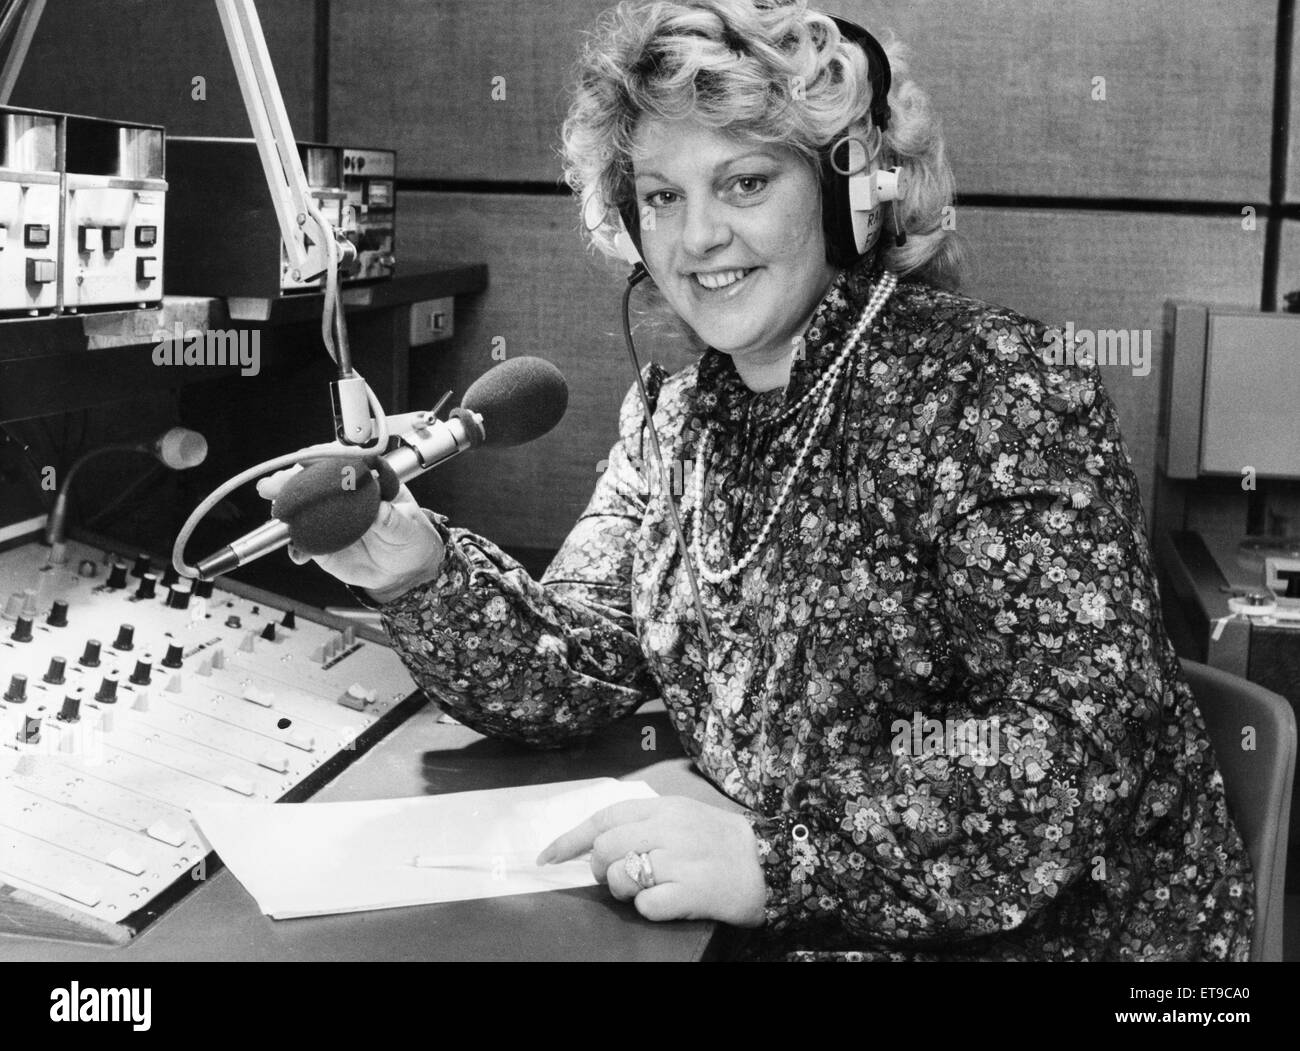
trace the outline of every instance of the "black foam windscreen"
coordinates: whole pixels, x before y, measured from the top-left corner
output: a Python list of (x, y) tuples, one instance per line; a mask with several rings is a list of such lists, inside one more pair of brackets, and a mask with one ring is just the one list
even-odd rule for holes
[(338, 551), (359, 539), (372, 525), (378, 513), (381, 497), (381, 485), (371, 473), (371, 464), (360, 456), (348, 459), (331, 459), (312, 462), (287, 482), (272, 504), (271, 514), (288, 525), (291, 542), (306, 555), (321, 555)]
[(568, 388), (563, 376), (552, 363), (537, 357), (526, 356), (506, 360), (477, 379), (466, 392), (460, 406), (482, 416), (486, 446), (509, 447), (532, 441), (550, 431), (563, 416), (567, 408)]

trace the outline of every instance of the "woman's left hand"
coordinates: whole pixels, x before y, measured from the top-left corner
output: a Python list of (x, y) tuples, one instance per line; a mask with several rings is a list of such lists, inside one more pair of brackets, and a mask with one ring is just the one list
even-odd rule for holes
[[(594, 813), (589, 819), (553, 841), (538, 857), (538, 864), (562, 862), (591, 851), (591, 871), (620, 900), (633, 900), (640, 914), (652, 921), (687, 919), (720, 921), (739, 927), (757, 927), (763, 923), (766, 891), (755, 835), (745, 817), (683, 796), (623, 801)], [(655, 885), (645, 889), (625, 869), (627, 853), (648, 853)]]

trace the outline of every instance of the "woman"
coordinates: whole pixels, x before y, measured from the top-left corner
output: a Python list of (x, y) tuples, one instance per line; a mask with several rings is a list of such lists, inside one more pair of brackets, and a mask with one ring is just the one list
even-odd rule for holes
[[(596, 221), (592, 240), (611, 255), (633, 243), (663, 302), (706, 347), (698, 363), (670, 377), (653, 365), (644, 373), (663, 456), (692, 470), (682, 510), (711, 644), (706, 646), (639, 401), (629, 392), (607, 468), (587, 508), (539, 584), (489, 541), (422, 513), (404, 492), (357, 546), (320, 562), (343, 580), (368, 589), (419, 684), (474, 729), (535, 744), (559, 745), (660, 696), (699, 770), (747, 810), (741, 815), (680, 798), (612, 806), (550, 845), (542, 862), (591, 853), (596, 875), (649, 919), (709, 918), (752, 929), (755, 955), (987, 959), (1245, 959), (1254, 897), (1245, 850), (1230, 820), (1205, 730), (1160, 621), (1135, 479), (1096, 368), (1053, 366), (1045, 355), (1060, 332), (946, 290), (958, 258), (942, 220), (953, 190), (940, 139), (922, 94), (895, 69), (892, 94), (871, 97), (886, 63), (863, 33), (807, 10), (801, 0), (697, 0), (618, 8), (601, 22), (587, 46), (565, 132), (567, 175)], [(864, 161), (870, 169), (899, 166), (901, 195), (884, 215), (846, 233), (827, 196)]]

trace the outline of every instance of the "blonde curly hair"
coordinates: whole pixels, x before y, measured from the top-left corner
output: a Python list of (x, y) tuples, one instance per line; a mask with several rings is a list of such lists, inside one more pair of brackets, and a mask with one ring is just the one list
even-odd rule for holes
[[(587, 35), (577, 66), (571, 104), (562, 129), (565, 180), (578, 195), (587, 235), (592, 246), (615, 259), (620, 207), (633, 198), (632, 140), (641, 117), (669, 120), (690, 117), (708, 126), (760, 142), (782, 144), (803, 155), (820, 177), (824, 147), (847, 133), (868, 138), (871, 91), (866, 54), (844, 38), (831, 18), (808, 8), (804, 0), (658, 0), (642, 4), (625, 2), (605, 12)], [(960, 281), (962, 252), (954, 232), (942, 222), (955, 191), (939, 124), (923, 91), (907, 78), (905, 51), (895, 40), (884, 39), (893, 74), (889, 100), (891, 118), (883, 139), (884, 163), (899, 165), (903, 195), (893, 206), (908, 237), (905, 246), (894, 246), (891, 230), (884, 233), (884, 264), (899, 274), (955, 288)]]

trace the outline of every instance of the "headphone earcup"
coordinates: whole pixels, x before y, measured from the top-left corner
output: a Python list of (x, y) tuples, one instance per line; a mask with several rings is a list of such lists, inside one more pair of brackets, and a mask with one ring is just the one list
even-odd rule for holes
[(645, 266), (641, 251), (640, 224), (635, 202), (629, 202), (620, 207), (621, 229), (615, 239), (615, 245), (626, 262), (634, 266), (638, 265)]
[[(619, 208), (620, 222), (614, 238), (614, 247), (621, 257), (632, 266), (643, 265), (640, 252), (639, 227), (636, 222), (635, 204)], [(583, 221), (588, 231), (594, 231), (604, 224), (609, 216), (604, 196), (596, 189), (588, 189), (583, 202)]]
[[(822, 205), (822, 222), (826, 245), (827, 260), (835, 267), (844, 268), (852, 266), (861, 255), (852, 207), (850, 177), (840, 173), (832, 162), (829, 149), (823, 157), (821, 189)], [(847, 145), (842, 159), (839, 168), (847, 168)]]
[[(824, 158), (822, 189), (823, 228), (826, 236), (828, 261), (839, 267), (851, 266), (878, 242), (884, 222), (883, 203), (895, 201), (901, 196), (899, 168), (865, 170), (865, 155), (854, 153), (854, 147), (861, 151), (860, 144), (850, 141), (843, 143), (845, 156), (838, 159), (840, 171), (832, 163), (829, 150)], [(842, 170), (857, 171), (852, 175), (842, 175)]]
[(870, 250), (878, 241), (883, 224), (883, 210), (878, 200), (872, 201), (871, 177), (865, 174), (848, 177), (848, 193), (850, 205), (850, 221), (856, 253), (860, 256)]

